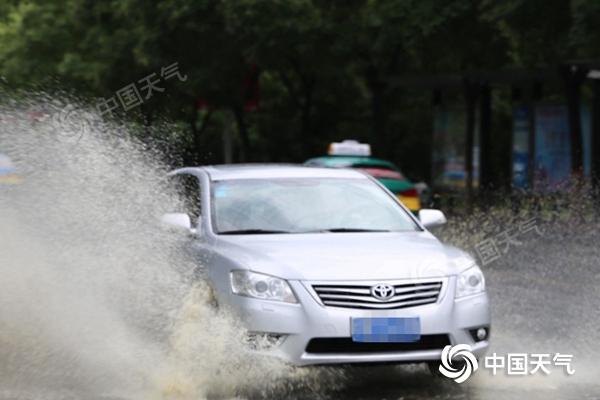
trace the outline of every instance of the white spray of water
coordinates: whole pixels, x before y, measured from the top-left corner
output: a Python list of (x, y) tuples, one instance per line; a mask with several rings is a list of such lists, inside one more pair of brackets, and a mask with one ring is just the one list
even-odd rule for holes
[(177, 237), (160, 229), (157, 220), (162, 213), (170, 211), (179, 200), (161, 185), (166, 172), (155, 153), (132, 138), (125, 126), (106, 123), (92, 112), (46, 97), (1, 107), (0, 152), (10, 155), (24, 179), (22, 185), (0, 186), (0, 386), (0, 398), (100, 398), (110, 396), (147, 399), (189, 399), (269, 394), (275, 391), (292, 391), (298, 384), (316, 393), (330, 384), (307, 369), (295, 370), (271, 358), (257, 359), (247, 354), (242, 344), (243, 328), (226, 314), (210, 308), (205, 285), (191, 279), (195, 261), (186, 258)]

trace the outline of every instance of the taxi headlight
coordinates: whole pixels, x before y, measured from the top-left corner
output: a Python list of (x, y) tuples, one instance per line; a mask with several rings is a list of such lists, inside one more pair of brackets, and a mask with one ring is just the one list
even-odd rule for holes
[(244, 270), (235, 270), (230, 273), (231, 286), (233, 293), (243, 296), (261, 299), (285, 302), (290, 303), (297, 303), (297, 299), (287, 281), (276, 277)]
[(474, 266), (459, 274), (457, 279), (456, 298), (463, 297), (479, 293), (485, 291), (485, 280), (484, 276), (482, 272), (478, 266)]

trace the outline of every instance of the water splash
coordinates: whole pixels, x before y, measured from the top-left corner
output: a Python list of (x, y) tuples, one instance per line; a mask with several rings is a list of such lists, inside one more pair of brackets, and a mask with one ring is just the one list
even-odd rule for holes
[(0, 151), (9, 155), (25, 179), (21, 185), (0, 187), (0, 361), (0, 386), (9, 398), (87, 398), (108, 397), (152, 399), (189, 399), (243, 396), (249, 392), (265, 396), (303, 382), (316, 393), (320, 381), (308, 369), (296, 370), (270, 358), (258, 359), (248, 354), (242, 343), (243, 327), (226, 313), (210, 307), (207, 287), (192, 279), (196, 261), (185, 257), (179, 237), (160, 229), (157, 222), (160, 215), (173, 209), (180, 200), (162, 184), (167, 170), (157, 152), (137, 140), (125, 124), (108, 123), (83, 106), (39, 95), (21, 103), (1, 106)]

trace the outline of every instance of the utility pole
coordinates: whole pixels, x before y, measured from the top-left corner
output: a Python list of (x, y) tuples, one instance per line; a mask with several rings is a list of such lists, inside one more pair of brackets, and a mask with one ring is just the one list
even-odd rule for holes
[(473, 152), (475, 129), (476, 104), (478, 85), (466, 77), (464, 80), (464, 93), (466, 110), (465, 153), (465, 166), (466, 180), (465, 184), (466, 188), (466, 209), (468, 213), (471, 210), (473, 201)]
[[(593, 188), (593, 194), (597, 202), (600, 203), (600, 123), (600, 70), (592, 70), (587, 76), (592, 79), (593, 100), (592, 101), (592, 120), (591, 151), (592, 155), (591, 159), (592, 167), (591, 175)], [(600, 207), (598, 203), (596, 208)]]
[(571, 166), (572, 174), (577, 177), (581, 177), (583, 172), (583, 148), (581, 118), (581, 98), (580, 93), (582, 84), (586, 78), (588, 72), (586, 68), (576, 65), (564, 65), (559, 68), (564, 81), (566, 94), (571, 143)]
[(484, 83), (480, 89), (480, 142), (480, 173), (479, 184), (480, 192), (486, 194), (484, 193), (491, 189), (494, 178), (492, 175), (491, 161), (490, 156), (492, 152), (491, 149), (491, 136), (492, 114), (492, 104), (491, 87), (489, 83)]

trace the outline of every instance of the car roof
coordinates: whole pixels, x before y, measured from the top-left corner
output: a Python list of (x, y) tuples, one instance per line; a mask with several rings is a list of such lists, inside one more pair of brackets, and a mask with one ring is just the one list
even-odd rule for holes
[(354, 156), (334, 155), (329, 156), (324, 156), (310, 159), (306, 161), (306, 164), (317, 164), (329, 167), (350, 167), (354, 165), (377, 167), (381, 167), (395, 169), (397, 168), (392, 162), (374, 157), (366, 156)]
[[(289, 178), (341, 178), (368, 179), (366, 175), (361, 172), (350, 169), (336, 169), (287, 164), (227, 164), (223, 165), (216, 165), (201, 167), (196, 169), (205, 171), (213, 181), (222, 180), (245, 179), (266, 179)], [(196, 168), (185, 168), (190, 172)], [(184, 170), (177, 170), (182, 172)]]

